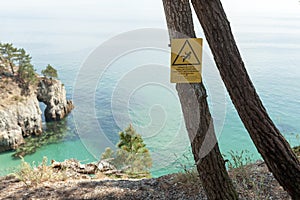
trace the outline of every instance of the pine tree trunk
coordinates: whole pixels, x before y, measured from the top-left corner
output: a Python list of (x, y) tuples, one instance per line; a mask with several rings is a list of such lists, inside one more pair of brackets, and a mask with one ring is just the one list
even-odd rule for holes
[(11, 68), (11, 69), (13, 76), (15, 74), (14, 70), (14, 66), (9, 60), (9, 64)]
[(255, 145), (265, 161), (269, 169), (278, 181), (289, 194), (295, 199), (300, 199), (300, 166), (299, 161), (295, 155), (287, 142), (276, 127), (270, 118), (259, 97), (248, 75), (233, 36), (230, 25), (222, 6), (220, 0), (192, 0), (193, 5), (215, 59), (217, 66), (234, 105), (237, 110), (239, 115), (250, 135)]
[[(213, 121), (208, 107), (206, 90), (202, 83), (196, 84), (190, 84), (182, 83), (180, 84), (176, 84), (176, 88), (179, 96), (185, 121), (186, 128), (188, 132), (194, 157), (201, 180), (208, 198), (209, 199), (220, 200), (218, 199), (231, 200), (238, 199), (238, 196), (226, 170), (224, 161), (219, 149), (218, 143), (215, 135)], [(194, 38), (196, 37), (193, 24), (189, 0), (163, 0), (165, 12), (169, 33), (171, 39), (178, 38)]]

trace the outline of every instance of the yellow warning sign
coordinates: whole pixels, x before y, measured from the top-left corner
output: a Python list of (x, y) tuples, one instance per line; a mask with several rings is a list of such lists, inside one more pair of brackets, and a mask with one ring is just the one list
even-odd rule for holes
[(200, 83), (201, 81), (202, 58), (202, 38), (191, 38), (189, 39), (175, 39), (171, 40), (171, 83)]

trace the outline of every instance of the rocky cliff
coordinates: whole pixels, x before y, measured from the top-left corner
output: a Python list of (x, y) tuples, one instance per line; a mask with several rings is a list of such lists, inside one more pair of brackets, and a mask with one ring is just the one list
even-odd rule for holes
[(47, 122), (52, 121), (57, 121), (65, 117), (74, 107), (72, 101), (66, 99), (66, 92), (65, 88), (61, 82), (57, 80), (52, 80), (44, 78), (41, 78), (39, 84), (38, 83), (37, 96), (38, 100), (46, 104), (45, 114), (45, 118)]
[(33, 96), (20, 101), (15, 104), (8, 105), (0, 108), (0, 152), (10, 149), (15, 149), (19, 145), (24, 142), (23, 136), (27, 136), (32, 134), (37, 135), (42, 133), (42, 126), (41, 111), (39, 107), (39, 104), (36, 98)]
[(15, 81), (13, 77), (0, 76), (0, 152), (17, 148), (20, 144), (24, 143), (24, 137), (31, 135), (38, 135), (42, 133), (42, 123), (41, 110), (39, 106), (39, 100), (47, 105), (45, 112), (46, 121), (54, 121), (59, 120), (66, 116), (73, 108), (73, 105), (71, 101), (66, 100), (66, 92), (64, 87), (60, 81), (56, 80), (51, 80), (43, 78), (39, 78), (39, 84), (36, 86), (30, 86), (30, 93), (24, 96), (21, 89)]
[[(21, 95), (21, 89), (18, 84), (13, 81), (13, 78), (6, 77), (2, 77), (0, 81), (0, 133), (0, 152), (7, 150), (14, 149), (21, 144), (24, 143), (24, 137), (32, 134), (37, 135), (42, 134), (42, 120), (41, 115), (42, 113), (39, 107), (39, 103), (36, 97), (36, 92), (31, 92), (28, 96)], [(35, 87), (30, 87), (31, 91), (34, 91)]]

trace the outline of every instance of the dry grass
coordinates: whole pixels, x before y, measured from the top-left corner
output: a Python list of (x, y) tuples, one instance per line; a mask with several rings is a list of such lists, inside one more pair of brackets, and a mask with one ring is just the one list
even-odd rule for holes
[(180, 184), (188, 188), (190, 187), (194, 187), (195, 185), (200, 186), (201, 184), (198, 173), (199, 172), (195, 169), (197, 168), (191, 168), (193, 169), (186, 170), (183, 172), (181, 172), (174, 174), (174, 177), (173, 182), (176, 183)]
[[(11, 177), (6, 177), (0, 178), (0, 199), (22, 199), (26, 193), (26, 199), (107, 199), (183, 199), (206, 199), (203, 188), (198, 177), (198, 172), (194, 169), (175, 174), (166, 175), (158, 178), (134, 180), (115, 180), (102, 173), (97, 173), (92, 177), (88, 175), (69, 172), (69, 169), (56, 170), (46, 165), (46, 159), (37, 166), (23, 162), (22, 166), (19, 173), (17, 173), (18, 179)], [(264, 162), (260, 161), (253, 164), (245, 165), (243, 170), (234, 168), (228, 172), (235, 185), (241, 199), (265, 199), (290, 200), (289, 196), (281, 187), (268, 170)]]
[(36, 166), (33, 162), (33, 164), (26, 163), (22, 157), (22, 160), (21, 165), (19, 170), (13, 174), (27, 186), (36, 186), (41, 183), (44, 182), (48, 181), (52, 182), (57, 181), (63, 181), (67, 179), (67, 175), (64, 170), (57, 171), (52, 168), (53, 167), (47, 166), (47, 159), (48, 158), (44, 157), (42, 163)]
[(10, 77), (2, 77), (2, 78), (0, 81), (0, 94), (1, 104), (8, 105), (13, 103), (23, 97), (19, 96), (21, 95), (21, 89), (15, 81)]
[(108, 178), (105, 174), (101, 172), (97, 172), (94, 177), (96, 179), (101, 179), (99, 180), (104, 179)]
[[(17, 102), (22, 102), (27, 99), (27, 96), (23, 95), (22, 89), (18, 84), (18, 83), (15, 79), (15, 77), (8, 77), (2, 76), (2, 77), (0, 80), (0, 93), (1, 105), (4, 106), (14, 104)], [(29, 96), (36, 91), (37, 84), (31, 84), (30, 87), (29, 92), (30, 90)]]
[(25, 99), (21, 96), (17, 95), (14, 96), (10, 99), (13, 101), (19, 102), (23, 102), (24, 100)]
[[(258, 199), (256, 200), (265, 199), (290, 199), (289, 195), (288, 195), (278, 183), (273, 176), (268, 170), (265, 163), (262, 161), (253, 162), (252, 155), (247, 151), (243, 151), (239, 152), (230, 151), (229, 154), (227, 164), (229, 175), (236, 189), (239, 194), (240, 199)], [(183, 165), (183, 172), (178, 173), (174, 175), (173, 184), (176, 183), (182, 185), (180, 186), (187, 189), (191, 192), (199, 192), (202, 187), (196, 168), (188, 169)]]

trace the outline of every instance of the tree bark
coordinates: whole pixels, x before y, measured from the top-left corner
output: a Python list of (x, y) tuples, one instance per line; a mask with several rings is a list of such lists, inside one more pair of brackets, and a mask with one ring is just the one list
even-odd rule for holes
[[(203, 83), (195, 84), (180, 83), (176, 85), (181, 104), (186, 126), (190, 140), (194, 157), (199, 175), (208, 198), (209, 199), (227, 199), (229, 200), (238, 199), (238, 196), (225, 168), (225, 163), (221, 154), (219, 148), (215, 134), (213, 122), (209, 109), (207, 101), (207, 95)], [(169, 34), (171, 39), (178, 38), (194, 38), (196, 37), (193, 24), (189, 0), (163, 0), (163, 1)]]
[(293, 152), (288, 143), (281, 134), (272, 121), (262, 103), (248, 75), (243, 62), (232, 33), (231, 28), (220, 0), (191, 0), (199, 20), (201, 24), (218, 68), (233, 103), (244, 125), (248, 131), (256, 147), (266, 163), (269, 169), (284, 189), (291, 195), (293, 199), (300, 199), (300, 166), (299, 161)]

